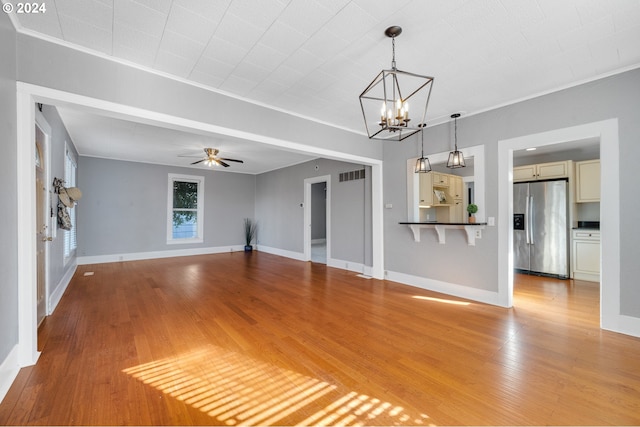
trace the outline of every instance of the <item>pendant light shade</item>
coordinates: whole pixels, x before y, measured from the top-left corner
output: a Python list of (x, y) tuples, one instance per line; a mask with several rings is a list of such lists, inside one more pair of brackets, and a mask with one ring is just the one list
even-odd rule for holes
[(401, 34), (402, 28), (398, 26), (391, 26), (385, 32), (385, 36), (392, 38), (392, 58), (391, 69), (383, 70), (377, 75), (361, 94), (359, 98), (367, 132), (369, 139), (376, 139), (400, 141), (420, 131), (420, 124), (424, 123), (432, 86), (434, 78), (396, 69), (395, 52), (395, 38)]
[(457, 119), (461, 114), (457, 113), (450, 116), (454, 119), (454, 124), (455, 128), (454, 133), (454, 140), (455, 142), (454, 151), (450, 152), (449, 155), (446, 167), (451, 169), (458, 168), (466, 167), (465, 163), (464, 156), (462, 152), (458, 150), (457, 145)]
[(423, 132), (426, 125), (422, 123), (421, 135), (421, 157), (417, 159), (415, 169), (415, 173), (426, 173), (431, 172), (432, 168), (430, 162), (428, 158), (424, 156), (424, 143)]

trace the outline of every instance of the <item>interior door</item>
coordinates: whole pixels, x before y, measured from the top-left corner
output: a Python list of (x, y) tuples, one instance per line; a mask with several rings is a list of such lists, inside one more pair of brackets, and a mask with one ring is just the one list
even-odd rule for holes
[(35, 128), (36, 142), (35, 172), (36, 176), (36, 246), (37, 270), (37, 290), (36, 294), (37, 302), (37, 321), (39, 326), (46, 316), (47, 286), (47, 279), (46, 275), (47, 269), (47, 244), (51, 239), (49, 234), (48, 219), (49, 219), (48, 192), (46, 176), (46, 135), (36, 124)]

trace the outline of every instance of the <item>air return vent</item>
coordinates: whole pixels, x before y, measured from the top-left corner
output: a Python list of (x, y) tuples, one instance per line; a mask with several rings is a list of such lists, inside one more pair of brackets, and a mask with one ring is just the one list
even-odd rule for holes
[(364, 179), (365, 177), (365, 169), (361, 169), (359, 170), (344, 172), (339, 174), (339, 182), (351, 181), (353, 180)]

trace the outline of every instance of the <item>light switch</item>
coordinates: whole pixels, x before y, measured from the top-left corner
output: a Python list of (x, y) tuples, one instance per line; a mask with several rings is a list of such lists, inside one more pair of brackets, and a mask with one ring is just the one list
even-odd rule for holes
[(495, 226), (495, 217), (488, 217), (488, 226)]

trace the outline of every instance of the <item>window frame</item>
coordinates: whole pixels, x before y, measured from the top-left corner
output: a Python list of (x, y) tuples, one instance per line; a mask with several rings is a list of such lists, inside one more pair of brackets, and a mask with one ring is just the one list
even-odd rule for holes
[[(76, 208), (75, 206), (71, 208), (67, 208), (72, 227), (71, 230), (64, 230), (63, 243), (63, 257), (65, 265), (73, 258), (77, 251), (77, 215)], [(69, 143), (65, 141), (64, 177), (64, 186), (68, 188), (77, 186), (77, 178), (78, 162), (74, 152), (69, 147)]]
[[(167, 208), (167, 244), (183, 244), (204, 243), (204, 185), (205, 181), (204, 176), (199, 176), (168, 173)], [(174, 211), (173, 202), (173, 187), (175, 181), (193, 183), (197, 183), (197, 207), (196, 211), (197, 217), (197, 233), (196, 237), (190, 238), (173, 238), (173, 215)]]

